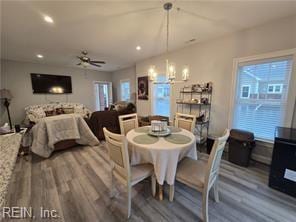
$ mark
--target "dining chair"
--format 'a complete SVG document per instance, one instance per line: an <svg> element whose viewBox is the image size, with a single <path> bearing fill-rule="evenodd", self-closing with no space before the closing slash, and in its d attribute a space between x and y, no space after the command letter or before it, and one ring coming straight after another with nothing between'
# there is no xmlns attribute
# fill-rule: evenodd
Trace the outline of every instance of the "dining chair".
<svg viewBox="0 0 296 222"><path fill-rule="evenodd" d="M204 222L209 222L208 215L208 200L209 192L213 186L214 194L214 198L216 202L219 202L218 183L218 177L220 164L224 148L226 143L229 136L229 129L226 129L222 137L216 138L211 152L209 156L208 163L200 160L194 160L187 157L182 160L178 166L176 176L176 180L202 193L202 218Z"/></svg>
<svg viewBox="0 0 296 222"><path fill-rule="evenodd" d="M177 113L176 112L175 119L175 127L176 127L188 130L188 131L193 132L195 127L196 121L196 116L187 114Z"/></svg>
<svg viewBox="0 0 296 222"><path fill-rule="evenodd" d="M155 196L156 188L156 180L153 167L151 164L142 164L134 166L130 166L128 150L126 137L123 135L113 133L109 131L104 127L103 129L105 137L109 155L111 166L111 192L110 194L111 198L114 197L114 178L118 179L122 184L126 185L127 189L128 201L128 207L127 205L128 211L127 216L129 219L131 212L131 187L135 185L146 178L151 177L152 195Z"/></svg>
<svg viewBox="0 0 296 222"><path fill-rule="evenodd" d="M117 118L119 118L120 130L122 135L126 135L129 131L135 128L138 128L138 117L136 113L132 113L134 114L121 115Z"/></svg>

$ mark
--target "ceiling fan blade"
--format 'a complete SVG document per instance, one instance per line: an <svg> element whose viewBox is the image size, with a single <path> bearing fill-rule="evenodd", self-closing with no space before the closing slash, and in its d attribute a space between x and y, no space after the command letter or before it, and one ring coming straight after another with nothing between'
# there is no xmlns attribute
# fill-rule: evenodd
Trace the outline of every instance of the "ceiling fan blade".
<svg viewBox="0 0 296 222"><path fill-rule="evenodd" d="M78 59L82 60L82 57L81 56L77 56Z"/></svg>
<svg viewBox="0 0 296 222"><path fill-rule="evenodd" d="M103 61L95 61L91 60L90 62L92 63L96 63L105 64L107 62Z"/></svg>
<svg viewBox="0 0 296 222"><path fill-rule="evenodd" d="M101 67L101 65L98 65L94 63L90 62L89 64L97 67Z"/></svg>
<svg viewBox="0 0 296 222"><path fill-rule="evenodd" d="M81 61L80 63L76 64L77 65L81 65Z"/></svg>

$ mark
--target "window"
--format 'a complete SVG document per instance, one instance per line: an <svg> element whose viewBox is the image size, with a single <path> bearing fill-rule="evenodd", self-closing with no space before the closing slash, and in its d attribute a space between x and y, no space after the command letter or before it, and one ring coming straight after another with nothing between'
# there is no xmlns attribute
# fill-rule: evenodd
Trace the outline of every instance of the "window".
<svg viewBox="0 0 296 222"><path fill-rule="evenodd" d="M153 87L153 97L152 101L153 113L155 115L170 116L170 84L169 84L163 83L165 84L154 84ZM157 81L160 82L165 82L166 80L166 76L164 75L158 75L157 77Z"/></svg>
<svg viewBox="0 0 296 222"><path fill-rule="evenodd" d="M263 60L249 61L246 63L239 63L237 71L236 94L235 93L232 127L253 132L255 135L256 139L266 141L272 141L274 138L275 126L284 126L285 117L287 110L287 100L290 75L292 68L292 57L282 57Z"/></svg>
<svg viewBox="0 0 296 222"><path fill-rule="evenodd" d="M128 80L121 80L120 82L121 96L121 100L124 101L129 101L130 99L130 81Z"/></svg>
<svg viewBox="0 0 296 222"><path fill-rule="evenodd" d="M249 98L250 94L250 86L248 85L243 85L241 88L241 98Z"/></svg>
<svg viewBox="0 0 296 222"><path fill-rule="evenodd" d="M283 84L268 84L268 88L267 92L270 93L282 93Z"/></svg>

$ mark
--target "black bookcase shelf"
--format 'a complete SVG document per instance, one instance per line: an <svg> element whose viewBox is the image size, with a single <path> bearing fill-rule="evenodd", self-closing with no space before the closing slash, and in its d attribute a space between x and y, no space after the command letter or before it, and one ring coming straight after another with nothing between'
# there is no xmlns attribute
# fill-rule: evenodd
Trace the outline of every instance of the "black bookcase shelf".
<svg viewBox="0 0 296 222"><path fill-rule="evenodd" d="M211 87L211 90L189 91L184 91L184 88L182 88L179 94L179 98L176 102L177 106L177 112L185 113L193 115L197 115L197 119L203 112L205 114L206 120L198 121L196 123L196 128L195 133L197 138L197 142L200 146L206 143L209 131L210 119L211 115L212 89ZM202 100L207 100L206 102L202 102Z"/></svg>

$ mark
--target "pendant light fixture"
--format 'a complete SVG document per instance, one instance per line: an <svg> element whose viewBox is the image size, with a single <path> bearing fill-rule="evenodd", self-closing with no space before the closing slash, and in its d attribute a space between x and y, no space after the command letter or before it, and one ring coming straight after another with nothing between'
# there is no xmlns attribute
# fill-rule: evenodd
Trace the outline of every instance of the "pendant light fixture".
<svg viewBox="0 0 296 222"><path fill-rule="evenodd" d="M166 72L167 82L164 83L167 83L172 84L187 81L189 78L189 68L188 66L184 66L182 70L182 81L176 81L176 75L177 73L175 64L166 59ZM165 10L167 15L166 18L167 23L166 26L166 56L168 56L169 48L169 17L170 19L169 13L172 8L173 8L173 4L169 2L163 5L164 10ZM154 65L151 65L148 71L149 80L156 84L161 82L157 82L157 74L156 69Z"/></svg>

